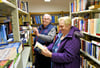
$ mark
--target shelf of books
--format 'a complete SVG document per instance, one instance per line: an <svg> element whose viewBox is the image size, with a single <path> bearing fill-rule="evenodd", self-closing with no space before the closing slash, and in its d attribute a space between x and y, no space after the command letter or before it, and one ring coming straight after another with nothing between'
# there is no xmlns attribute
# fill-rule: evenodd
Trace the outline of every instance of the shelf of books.
<svg viewBox="0 0 100 68"><path fill-rule="evenodd" d="M100 8L99 8L95 10L87 10L75 12L72 12L72 14L77 14L88 13L96 13L100 12Z"/></svg>
<svg viewBox="0 0 100 68"><path fill-rule="evenodd" d="M88 57L98 64L100 65L100 61L97 60L97 59L92 56L91 56L83 51L84 50L80 50L80 52L81 52Z"/></svg>
<svg viewBox="0 0 100 68"><path fill-rule="evenodd" d="M100 15L99 17L100 9L100 1L98 0L92 0L94 1L90 0L74 0L74 1L70 3L70 15L72 19L72 26L74 26L78 28L79 28L79 30L83 33L85 37L82 39L81 40L81 47L80 52L83 54L85 54L81 56L81 60L84 56L84 58L87 57L93 61L94 62L99 66L100 64L100 41L99 43L100 37L100 17L99 19ZM83 63L87 63L84 61L89 60L87 58L83 61L80 62L83 62L79 65L82 67L85 67L86 65L86 68L90 68L91 65L90 62L89 63L90 65L85 64ZM97 66L93 68L98 68ZM93 67L95 64L92 64Z"/></svg>
<svg viewBox="0 0 100 68"><path fill-rule="evenodd" d="M21 10L23 9L18 8L19 13L24 15L27 14L29 13L26 11Z"/></svg>
<svg viewBox="0 0 100 68"><path fill-rule="evenodd" d="M28 62L28 58L30 58L32 57L29 57L31 52L31 41L28 45L30 46L24 47L23 42L27 42L29 40L29 36L30 32L28 30L20 31L19 22L19 15L27 15L24 17L28 16L28 2L27 2L20 0L0 0L0 68L23 68L23 67L25 68ZM30 20L26 20L24 21L28 21ZM27 57L24 59L22 58ZM25 38L27 39L24 39Z"/></svg>
<svg viewBox="0 0 100 68"><path fill-rule="evenodd" d="M86 19L83 17L79 18L81 17L75 17L73 18L72 19L72 25L75 26L80 29L82 33L87 34L94 37L100 38L100 18L90 19Z"/></svg>
<svg viewBox="0 0 100 68"><path fill-rule="evenodd" d="M34 25L42 24L42 19L44 14L50 14L52 18L51 24L55 24L54 25L58 24L58 18L65 15L69 15L69 12L65 12L61 11L63 12L46 12L34 13L30 12L31 23L34 27Z"/></svg>

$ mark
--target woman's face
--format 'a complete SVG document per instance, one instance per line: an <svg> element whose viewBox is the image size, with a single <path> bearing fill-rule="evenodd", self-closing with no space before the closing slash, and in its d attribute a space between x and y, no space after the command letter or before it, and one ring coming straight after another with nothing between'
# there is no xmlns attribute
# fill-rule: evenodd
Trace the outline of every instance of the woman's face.
<svg viewBox="0 0 100 68"><path fill-rule="evenodd" d="M60 20L62 21L59 21L59 30L63 33L65 33L67 30L67 33L70 29L70 25L66 25L64 22L64 20Z"/></svg>

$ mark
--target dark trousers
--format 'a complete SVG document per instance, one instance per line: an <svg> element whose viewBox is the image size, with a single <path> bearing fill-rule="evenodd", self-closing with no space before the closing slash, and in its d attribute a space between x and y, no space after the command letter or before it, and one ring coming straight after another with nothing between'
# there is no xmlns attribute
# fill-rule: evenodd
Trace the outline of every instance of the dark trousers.
<svg viewBox="0 0 100 68"><path fill-rule="evenodd" d="M40 54L38 55L36 55L35 60L35 68L51 68L51 59Z"/></svg>

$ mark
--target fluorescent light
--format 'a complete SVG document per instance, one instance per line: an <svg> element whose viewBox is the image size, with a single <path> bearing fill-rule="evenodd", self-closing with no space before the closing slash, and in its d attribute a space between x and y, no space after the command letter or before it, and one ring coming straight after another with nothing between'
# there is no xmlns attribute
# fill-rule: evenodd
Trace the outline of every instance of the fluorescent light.
<svg viewBox="0 0 100 68"><path fill-rule="evenodd" d="M43 0L46 2L50 2L52 0Z"/></svg>

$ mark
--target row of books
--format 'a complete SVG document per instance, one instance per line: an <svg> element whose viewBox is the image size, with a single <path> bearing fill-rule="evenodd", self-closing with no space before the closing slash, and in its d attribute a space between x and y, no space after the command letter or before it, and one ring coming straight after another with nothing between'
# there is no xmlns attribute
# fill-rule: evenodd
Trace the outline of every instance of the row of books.
<svg viewBox="0 0 100 68"><path fill-rule="evenodd" d="M100 5L100 1L98 0L74 0L73 4L72 2L71 5L71 12L75 12L87 10L89 7L89 6L94 5Z"/></svg>
<svg viewBox="0 0 100 68"><path fill-rule="evenodd" d="M100 68L96 65L94 65L96 64L90 61L92 60L88 60L82 56L80 56L80 68Z"/></svg>
<svg viewBox="0 0 100 68"><path fill-rule="evenodd" d="M19 23L20 25L24 25L24 22L26 22L26 16L24 15L19 15Z"/></svg>
<svg viewBox="0 0 100 68"><path fill-rule="evenodd" d="M5 30L9 28L5 28L8 26L6 26L3 24L4 25L0 25L0 47L3 43L4 44L14 41L13 34L14 33L7 34L7 30ZM21 40L23 44L28 42L29 38L29 30L22 30L24 31L20 31L20 40ZM22 27L21 26L21 28L22 28ZM24 28L23 27L23 29L24 29Z"/></svg>
<svg viewBox="0 0 100 68"><path fill-rule="evenodd" d="M10 16L0 16L0 23L6 23L11 21L11 20Z"/></svg>
<svg viewBox="0 0 100 68"><path fill-rule="evenodd" d="M27 11L28 13L28 2L23 1L21 0L17 0L18 6L18 8L22 9L23 11Z"/></svg>
<svg viewBox="0 0 100 68"><path fill-rule="evenodd" d="M23 46L22 46L21 42L17 42L15 43L11 43L4 45L0 46L0 68L6 68L4 67L11 68L13 68L13 65L14 65L16 60L18 56L22 51L23 50ZM11 67L11 66L12 66L12 67Z"/></svg>
<svg viewBox="0 0 100 68"><path fill-rule="evenodd" d="M9 16L0 16L0 25L4 24L6 27L6 31L7 33L5 34L8 34L12 32L12 28L11 17Z"/></svg>
<svg viewBox="0 0 100 68"><path fill-rule="evenodd" d="M42 24L43 15L42 17L42 15L38 15L36 16L31 16L31 24ZM58 19L60 16L61 15L56 15L54 16L53 14L52 18L51 23L58 23Z"/></svg>
<svg viewBox="0 0 100 68"><path fill-rule="evenodd" d="M81 31L88 32L88 34L91 34L100 36L100 19L99 18L91 19L86 19L79 17L75 17L77 18L73 18L72 21L72 25L75 26L81 30Z"/></svg>
<svg viewBox="0 0 100 68"><path fill-rule="evenodd" d="M0 43L4 43L7 42L6 29L5 31L6 27L5 25L1 25L0 28Z"/></svg>
<svg viewBox="0 0 100 68"><path fill-rule="evenodd" d="M85 53L90 55L91 56L92 56L98 60L99 62L100 60L100 42L92 41L93 42L87 41L82 39L81 42L81 48Z"/></svg>

